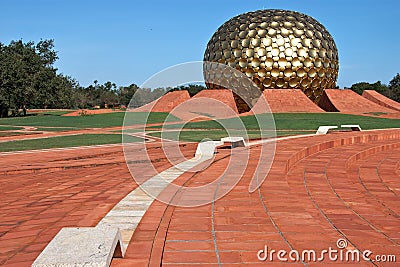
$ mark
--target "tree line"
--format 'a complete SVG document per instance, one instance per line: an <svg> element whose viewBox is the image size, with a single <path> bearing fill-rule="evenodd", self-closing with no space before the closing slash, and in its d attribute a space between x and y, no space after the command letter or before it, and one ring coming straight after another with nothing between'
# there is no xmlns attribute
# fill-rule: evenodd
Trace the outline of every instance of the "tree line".
<svg viewBox="0 0 400 267"><path fill-rule="evenodd" d="M130 100L139 88L135 83L128 86L121 86L117 87L114 83L108 82L100 84L96 81L87 87L82 87L74 78L58 73L54 65L58 58L57 53L54 49L54 40L42 40L37 43L31 42L24 43L22 40L12 41L7 45L0 43L0 117L4 117L22 115L26 115L27 109L80 108L127 106ZM151 92L148 95L151 100Z"/></svg>
<svg viewBox="0 0 400 267"><path fill-rule="evenodd" d="M374 83L362 82L357 83L352 85L349 89L350 89L361 95L362 95L363 91L366 90L374 90L385 96L398 102L400 102L400 75L398 72L389 83L388 85L384 84L382 84L380 80Z"/></svg>
<svg viewBox="0 0 400 267"><path fill-rule="evenodd" d="M25 43L21 40L12 41L7 45L0 43L0 117L26 115L27 109L60 109L106 107L110 108L128 106L133 96L136 98L131 102L131 107L137 107L156 99L169 91L182 90L187 90L191 96L206 88L202 85L189 85L172 88L160 88L154 89L140 88L134 83L128 86L118 86L110 81L100 84L96 81L84 88L72 77L59 73L54 64L58 58L57 53L54 48L54 40L40 40L36 45L33 41ZM398 73L387 86L379 82L372 84L364 82L352 85L351 89L361 94L365 90L375 90L395 100L400 102L400 76Z"/></svg>
<svg viewBox="0 0 400 267"><path fill-rule="evenodd" d="M131 102L132 107L137 107L150 102L170 91L179 90L187 90L192 94L204 89L205 87L194 85L190 85L185 87L171 88L158 88L153 90L146 88L140 88L134 83L128 86L119 86L109 81L101 84L96 80L90 85L86 87L81 86L74 78L59 73L54 64L58 58L57 53L54 49L54 40L42 40L37 43L31 42L24 43L22 40L12 41L7 45L0 43L0 117L4 117L22 115L26 115L28 109L69 109L74 108L87 109L96 107L101 108L127 107L135 94L135 99Z"/></svg>

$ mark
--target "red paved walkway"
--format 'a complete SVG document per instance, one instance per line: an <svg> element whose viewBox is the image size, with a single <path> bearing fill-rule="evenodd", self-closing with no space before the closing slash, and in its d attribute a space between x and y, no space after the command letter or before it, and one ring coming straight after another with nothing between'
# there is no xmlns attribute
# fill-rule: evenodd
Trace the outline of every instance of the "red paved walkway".
<svg viewBox="0 0 400 267"><path fill-rule="evenodd" d="M13 155L0 155L0 162L4 163L0 169L0 193L1 197L0 214L0 266L29 266L62 227L94 226L126 195L136 187L126 166L121 146L118 147L55 151ZM149 152L150 158L154 159L154 165L161 170L168 168L172 165L165 159L159 144L149 144ZM195 144L187 144L182 150L186 157L191 157L195 150Z"/></svg>
<svg viewBox="0 0 400 267"><path fill-rule="evenodd" d="M298 251L314 249L319 252L330 247L337 250L336 241L341 237L348 242L347 249L372 250L373 256L393 254L400 258L400 214L399 203L400 183L400 130L381 130L383 131L337 133L278 142L276 154L271 171L259 190L252 193L248 193L248 186L257 164L255 160L250 161L241 180L225 197L210 204L194 208L174 207L155 201L146 213L133 236L124 259L114 259L112 266L239 266L259 266L264 264L257 259L257 252L266 245L271 249L289 251L293 249ZM135 187L124 164L120 147L111 147L83 150L41 153L34 155L27 162L27 155L9 155L0 157L1 162L7 162L8 166L2 166L0 171L7 171L0 181L2 200L0 211L0 264L7 266L29 266L40 252L61 228L67 226L93 226L121 199ZM203 171L196 173L186 173L178 178L175 183L187 186L197 186L207 184L223 173L231 159L229 150L220 150L213 164ZM163 158L155 143L150 150L157 166L160 170L171 166ZM331 262L326 257L324 263L296 262L289 266L325 266L332 263L342 267L344 262ZM398 263L382 263L363 261L353 266L398 266ZM194 154L194 144L181 148L189 159ZM260 153L260 147L253 147L250 151L252 160ZM284 264L275 257L273 262L264 263L278 267ZM233 153L241 153L245 149L237 148ZM58 165L68 167L63 170L56 170ZM104 164L94 167L95 162Z"/></svg>
<svg viewBox="0 0 400 267"><path fill-rule="evenodd" d="M336 241L340 238L347 240L349 249L370 250L376 255L400 254L400 229L398 203L399 184L400 144L400 131L387 130L365 133L342 133L278 142L277 152L271 171L259 191L250 194L247 189L256 165L255 161L250 162L243 177L235 188L226 196L211 204L195 208L171 207L156 201L148 210L133 236L125 259L114 259L112 266L184 266L241 266L260 266L261 262L257 258L257 252L266 245L271 249L289 251L293 249L300 251L313 249L319 252L330 247L337 250ZM227 151L220 151L217 161L204 171L196 174L186 174L180 177L178 182L187 186L205 184L212 181L222 172L228 163ZM332 262L327 257L323 263L297 262L290 266L325 266L329 263L341 266L344 262ZM394 263L376 263L363 261L354 266L398 266ZM259 148L251 148L252 158L256 158ZM276 259L269 265L280 266L284 264ZM364 168L376 168L377 174Z"/></svg>

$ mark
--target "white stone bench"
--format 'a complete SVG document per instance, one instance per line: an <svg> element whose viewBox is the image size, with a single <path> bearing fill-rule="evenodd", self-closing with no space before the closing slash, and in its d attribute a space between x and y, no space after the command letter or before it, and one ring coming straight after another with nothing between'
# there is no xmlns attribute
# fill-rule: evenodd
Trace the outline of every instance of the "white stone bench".
<svg viewBox="0 0 400 267"><path fill-rule="evenodd" d="M361 127L359 126L361 125L341 125L341 128L351 128L352 131L362 131Z"/></svg>
<svg viewBox="0 0 400 267"><path fill-rule="evenodd" d="M247 145L243 137L225 137L218 141L210 141L200 142L197 147L196 151L195 156L199 157L200 156L208 156L206 157L212 156L215 154L216 148L225 144L228 143L230 144L231 148L240 147L246 147Z"/></svg>
<svg viewBox="0 0 400 267"><path fill-rule="evenodd" d="M243 137L224 137L226 138L221 138L221 142L225 143L229 143L230 144L232 148L239 147L246 147L247 145Z"/></svg>
<svg viewBox="0 0 400 267"><path fill-rule="evenodd" d="M64 267L87 266L106 267L110 266L112 258L121 258L125 255L122 246L121 235L118 228L102 225L103 226L79 228L65 228L61 229L51 242L46 247L36 259L32 265L34 267L53 267L60 266Z"/></svg>
<svg viewBox="0 0 400 267"><path fill-rule="evenodd" d="M337 126L319 126L318 130L317 130L316 134L319 135L327 134L329 130L333 129L337 129L339 127Z"/></svg>
<svg viewBox="0 0 400 267"><path fill-rule="evenodd" d="M204 142L200 142L197 147L196 151L195 156L199 157L200 156L205 156L210 157L208 156L213 156L216 150L216 147L221 145L224 144L218 141L206 141Z"/></svg>

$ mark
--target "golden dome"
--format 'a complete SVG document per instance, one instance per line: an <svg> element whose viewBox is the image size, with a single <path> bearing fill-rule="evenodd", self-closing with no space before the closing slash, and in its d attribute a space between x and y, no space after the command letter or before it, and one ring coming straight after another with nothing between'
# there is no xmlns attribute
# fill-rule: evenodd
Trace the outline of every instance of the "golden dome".
<svg viewBox="0 0 400 267"><path fill-rule="evenodd" d="M207 46L204 57L204 62L216 62L227 65L241 71L259 87L261 91L265 89L278 89L297 88L302 90L313 102L318 102L324 88L335 88L339 70L338 53L335 42L330 34L323 25L311 17L294 11L276 10L260 10L239 15L224 23L214 34ZM207 79L215 79L212 72L207 72L205 79L208 89L219 89L218 85L207 83Z"/></svg>

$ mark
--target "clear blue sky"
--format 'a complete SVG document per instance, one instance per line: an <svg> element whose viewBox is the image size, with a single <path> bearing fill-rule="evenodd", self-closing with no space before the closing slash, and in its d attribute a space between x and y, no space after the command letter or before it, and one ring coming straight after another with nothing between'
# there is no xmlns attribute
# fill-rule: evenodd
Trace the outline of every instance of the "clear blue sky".
<svg viewBox="0 0 400 267"><path fill-rule="evenodd" d="M322 23L330 32L334 38L339 49L340 63L339 84L341 88L360 81L374 82L380 80L386 84L400 69L400 32L399 28L400 12L400 0L229 0L117 0L113 1L89 0L18 0L0 0L0 42L7 44L12 40L20 39L37 42L41 39L55 39L55 45L60 57L56 65L62 73L75 77L82 85L87 86L96 79L102 83L109 80L119 85L140 84L155 73L165 68L179 63L202 60L206 44L217 28L233 16L246 12L261 9L287 9L301 12L310 15Z"/></svg>

